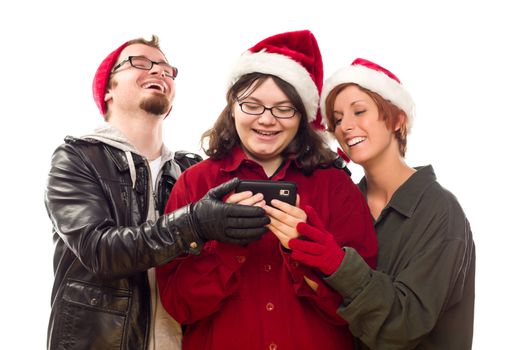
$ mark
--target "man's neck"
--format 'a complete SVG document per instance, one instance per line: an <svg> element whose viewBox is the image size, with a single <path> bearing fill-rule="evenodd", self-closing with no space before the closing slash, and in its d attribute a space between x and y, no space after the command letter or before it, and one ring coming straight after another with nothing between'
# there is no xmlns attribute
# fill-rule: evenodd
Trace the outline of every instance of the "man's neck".
<svg viewBox="0 0 525 350"><path fill-rule="evenodd" d="M160 157L163 143L162 138L162 128L163 118L150 115L142 115L121 117L116 115L111 117L110 118L109 123L121 131L126 137L131 144L133 144L138 151L149 160L153 160Z"/></svg>

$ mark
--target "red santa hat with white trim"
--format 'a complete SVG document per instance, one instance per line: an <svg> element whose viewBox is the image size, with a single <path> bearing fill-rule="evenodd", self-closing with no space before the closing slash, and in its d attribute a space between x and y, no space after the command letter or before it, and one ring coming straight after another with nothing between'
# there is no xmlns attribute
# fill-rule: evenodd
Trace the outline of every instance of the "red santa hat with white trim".
<svg viewBox="0 0 525 350"><path fill-rule="evenodd" d="M407 125L407 130L410 131L415 115L415 105L409 93L393 73L375 63L365 59L356 58L349 67L341 68L325 81L321 95L321 109L323 124L326 125L326 99L328 95L333 89L339 85L347 83L354 83L378 94L405 112L408 118Z"/></svg>
<svg viewBox="0 0 525 350"><path fill-rule="evenodd" d="M324 129L321 123L322 119L318 109L319 95L322 87L323 77L323 66L321 54L315 36L308 30L302 30L278 34L265 39L243 53L234 65L229 77L229 87L233 86L243 75L257 72L276 76L284 80L293 86L301 98L306 110L308 120L314 128Z"/></svg>

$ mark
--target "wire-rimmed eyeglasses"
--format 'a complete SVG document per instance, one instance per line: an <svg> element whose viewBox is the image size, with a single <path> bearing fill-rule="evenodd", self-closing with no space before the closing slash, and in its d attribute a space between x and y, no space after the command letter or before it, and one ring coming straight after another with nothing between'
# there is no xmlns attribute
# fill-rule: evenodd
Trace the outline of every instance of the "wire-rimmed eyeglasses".
<svg viewBox="0 0 525 350"><path fill-rule="evenodd" d="M239 104L241 111L247 114L252 115L262 115L268 109L274 117L278 119L289 119L295 116L297 109L293 107L289 106L277 106L267 107L261 104L253 102L239 102L237 99L237 103Z"/></svg>
<svg viewBox="0 0 525 350"><path fill-rule="evenodd" d="M170 78L175 79L178 73L178 69L172 66L165 62L156 62L151 60L146 57L142 56L130 56L118 64L112 69L112 73L116 72L116 70L122 66L128 61L132 67L143 70L149 70L153 68L153 65L158 65L163 69L164 75Z"/></svg>

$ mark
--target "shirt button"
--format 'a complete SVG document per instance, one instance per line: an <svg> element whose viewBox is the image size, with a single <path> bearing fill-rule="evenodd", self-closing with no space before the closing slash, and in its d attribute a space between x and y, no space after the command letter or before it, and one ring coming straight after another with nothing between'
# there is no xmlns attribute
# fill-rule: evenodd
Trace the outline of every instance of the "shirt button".
<svg viewBox="0 0 525 350"><path fill-rule="evenodd" d="M272 267L270 264L265 264L264 267L264 271L268 272L271 271Z"/></svg>
<svg viewBox="0 0 525 350"><path fill-rule="evenodd" d="M277 348L277 344L273 343L272 342L269 346L269 350L276 350Z"/></svg>
<svg viewBox="0 0 525 350"><path fill-rule="evenodd" d="M246 261L246 257L244 256L236 256L236 258L238 262L238 263L242 264Z"/></svg>
<svg viewBox="0 0 525 350"><path fill-rule="evenodd" d="M273 303L269 302L266 305L266 310L269 311L273 311L275 307Z"/></svg>
<svg viewBox="0 0 525 350"><path fill-rule="evenodd" d="M298 268L299 265L298 262L294 261L291 263L291 266L294 268Z"/></svg>

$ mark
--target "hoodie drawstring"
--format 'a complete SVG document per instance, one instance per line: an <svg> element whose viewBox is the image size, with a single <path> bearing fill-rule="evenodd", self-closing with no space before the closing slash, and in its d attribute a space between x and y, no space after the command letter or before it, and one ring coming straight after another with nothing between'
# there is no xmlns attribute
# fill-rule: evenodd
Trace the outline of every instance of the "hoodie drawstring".
<svg viewBox="0 0 525 350"><path fill-rule="evenodd" d="M125 151L125 154L127 159L130 172L130 174L132 182L132 186L133 190L135 188L136 178L136 171L132 155L130 151Z"/></svg>

